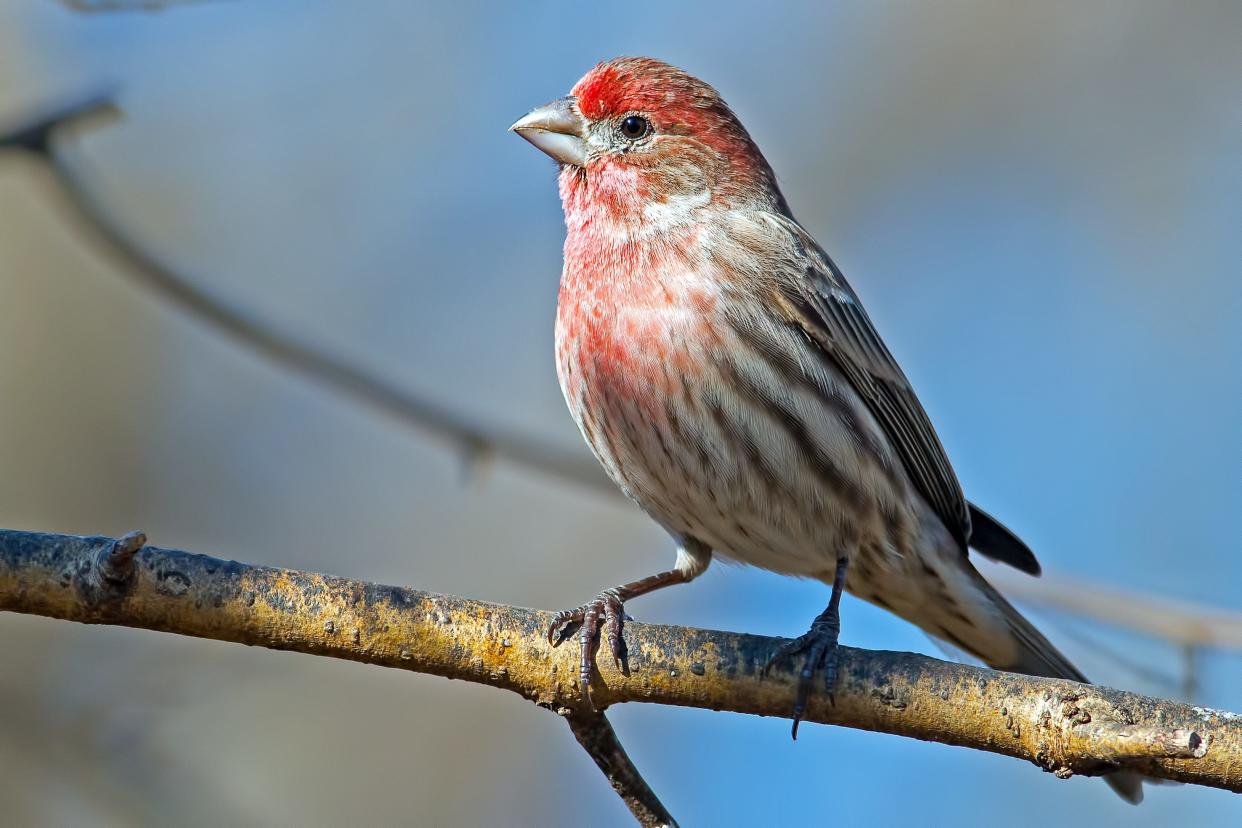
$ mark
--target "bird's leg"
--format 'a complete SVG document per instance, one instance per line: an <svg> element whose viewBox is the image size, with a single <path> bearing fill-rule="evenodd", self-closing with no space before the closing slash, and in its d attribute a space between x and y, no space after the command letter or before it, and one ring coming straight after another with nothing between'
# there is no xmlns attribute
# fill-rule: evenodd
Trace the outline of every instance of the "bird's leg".
<svg viewBox="0 0 1242 828"><path fill-rule="evenodd" d="M705 570L711 559L711 549L687 538L678 551L677 563L673 569L626 584L602 591L596 598L576 608L557 613L548 627L547 636L549 642L555 647L568 638L577 627L581 650L579 680L584 698L590 703L589 686L591 673L596 664L595 646L602 619L610 651L618 668L625 674L629 673L625 644L622 634L625 620L624 603L631 599L671 585L689 582Z"/></svg>
<svg viewBox="0 0 1242 828"><path fill-rule="evenodd" d="M838 660L838 638L840 630L839 605L844 587L849 557L842 554L838 559L829 603L825 610L812 621L809 631L798 638L781 647L763 669L762 673L765 677L775 664L788 661L794 656L802 653L806 655L799 677L799 681L793 714L792 736L796 740L799 724L805 711L815 671L819 667L823 666L825 691L831 703L835 703L834 690L837 676Z"/></svg>

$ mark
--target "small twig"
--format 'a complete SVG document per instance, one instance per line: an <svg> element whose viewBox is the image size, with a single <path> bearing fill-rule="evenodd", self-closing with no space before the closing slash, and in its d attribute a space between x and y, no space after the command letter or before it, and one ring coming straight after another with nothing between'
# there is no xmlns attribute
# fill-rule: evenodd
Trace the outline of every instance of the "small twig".
<svg viewBox="0 0 1242 828"><path fill-rule="evenodd" d="M132 531L123 536L114 543L102 563L101 567L103 576L109 580L116 582L123 582L132 577L135 554L147 543L146 535L140 531Z"/></svg>
<svg viewBox="0 0 1242 828"><path fill-rule="evenodd" d="M610 723L602 712L566 710L566 719L576 739L592 758L639 823L646 828L665 826L676 827L677 823L643 778L623 747Z"/></svg>
<svg viewBox="0 0 1242 828"><path fill-rule="evenodd" d="M1158 728L1111 723L1101 726L1102 742L1108 747L1100 752L1100 758L1120 765L1152 757L1161 757L1171 759L1198 759L1206 755L1209 745L1209 739L1204 739L1194 730Z"/></svg>

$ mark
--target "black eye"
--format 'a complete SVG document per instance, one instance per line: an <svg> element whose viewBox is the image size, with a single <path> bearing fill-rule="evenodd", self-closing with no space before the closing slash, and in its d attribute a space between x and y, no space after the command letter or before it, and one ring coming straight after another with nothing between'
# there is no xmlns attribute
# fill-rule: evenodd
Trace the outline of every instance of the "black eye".
<svg viewBox="0 0 1242 828"><path fill-rule="evenodd" d="M626 138L632 140L636 140L643 137L649 133L651 129L650 123L645 118L635 115L631 115L624 118L620 125L620 132Z"/></svg>

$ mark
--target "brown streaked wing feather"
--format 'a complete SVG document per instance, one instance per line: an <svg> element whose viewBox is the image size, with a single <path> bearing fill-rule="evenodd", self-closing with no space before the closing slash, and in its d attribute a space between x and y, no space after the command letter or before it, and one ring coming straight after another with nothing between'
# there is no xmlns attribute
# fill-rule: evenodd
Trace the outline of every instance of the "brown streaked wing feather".
<svg viewBox="0 0 1242 828"><path fill-rule="evenodd" d="M944 450L910 384L875 329L851 288L827 255L794 220L782 216L772 216L791 233L800 259L778 283L780 308L841 368L876 418L897 451L913 483L965 549L972 529L966 500Z"/></svg>

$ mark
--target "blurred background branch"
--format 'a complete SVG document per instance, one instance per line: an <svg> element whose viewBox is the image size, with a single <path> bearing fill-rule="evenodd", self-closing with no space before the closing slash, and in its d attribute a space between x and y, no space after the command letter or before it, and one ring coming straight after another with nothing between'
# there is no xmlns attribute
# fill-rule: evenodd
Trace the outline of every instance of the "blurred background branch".
<svg viewBox="0 0 1242 828"><path fill-rule="evenodd" d="M74 11L86 13L136 11L149 12L155 12L168 10L175 7L199 4L209 2L217 2L221 0L62 0L65 6Z"/></svg>
<svg viewBox="0 0 1242 828"><path fill-rule="evenodd" d="M1066 612L1070 614L1133 630L1185 647L1202 647L1232 650L1242 649L1242 613L1189 603L1052 574L1045 575L1037 580L1018 576L997 568L989 568L989 578L1015 599Z"/></svg>
<svg viewBox="0 0 1242 828"><path fill-rule="evenodd" d="M80 153L73 153L64 133L76 131L102 115L118 114L107 96L98 95L30 117L0 136L0 146L26 150L45 160L55 172L60 187L58 205L66 220L90 238L98 250L148 291L180 311L281 366L301 374L458 450L466 470L473 471L493 457L614 498L621 495L584 451L567 450L548 441L486 425L457 410L395 384L379 374L335 354L225 300L148 254L113 217L99 198L99 178ZM1169 642L1181 652L1180 687L1184 698L1192 699L1196 691L1196 666L1202 649L1242 650L1242 613L1194 605L1157 596L1113 589L1052 573L1038 580L984 563L989 578L1016 600L1086 618Z"/></svg>
<svg viewBox="0 0 1242 828"><path fill-rule="evenodd" d="M615 735L579 693L574 647L553 647L543 637L550 613L286 569L269 568L143 545L146 538L136 532L119 539L0 530L0 609L89 623L120 625L325 656L461 679L508 690L573 720L574 733L644 825L672 822L631 764ZM814 697L805 719L984 750L1030 761L1062 778L1078 774L1094 775L1121 767L1161 778L1242 792L1242 716L1095 686L1002 673L910 654L842 648L840 676L832 704L823 694ZM639 702L786 717L796 678L784 670L762 680L758 670L785 639L635 623L627 628L631 664L624 670L603 664L591 687L595 706Z"/></svg>
<svg viewBox="0 0 1242 828"><path fill-rule="evenodd" d="M116 115L116 110L107 99L93 95L80 103L53 109L0 136L0 147L25 148L50 163L62 188L58 206L64 211L66 220L89 236L104 256L113 260L145 288L174 307L281 366L303 374L352 399L368 405L457 449L468 467L478 466L493 456L502 457L527 468L610 493L616 489L583 452L569 452L535 439L473 424L468 416L401 388L358 365L350 363L215 296L146 253L116 224L87 181L91 177L85 160L54 148L52 135L60 129L74 129L101 115Z"/></svg>

